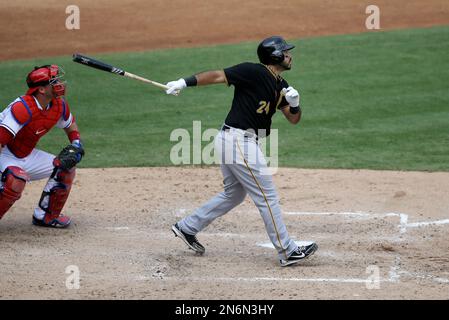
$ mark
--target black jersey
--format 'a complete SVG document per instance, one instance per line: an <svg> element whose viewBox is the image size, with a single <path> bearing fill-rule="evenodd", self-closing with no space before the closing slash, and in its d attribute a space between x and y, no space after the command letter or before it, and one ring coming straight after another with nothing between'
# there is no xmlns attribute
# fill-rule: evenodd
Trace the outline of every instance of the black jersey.
<svg viewBox="0 0 449 320"><path fill-rule="evenodd" d="M228 85L232 85L235 87L234 96L231 109L224 123L229 126L245 130L253 130L260 134L262 129L266 130L266 136L270 134L271 118L276 111L289 105L281 91L289 86L287 82L279 76L277 76L266 66L262 64L246 62L224 69Z"/></svg>

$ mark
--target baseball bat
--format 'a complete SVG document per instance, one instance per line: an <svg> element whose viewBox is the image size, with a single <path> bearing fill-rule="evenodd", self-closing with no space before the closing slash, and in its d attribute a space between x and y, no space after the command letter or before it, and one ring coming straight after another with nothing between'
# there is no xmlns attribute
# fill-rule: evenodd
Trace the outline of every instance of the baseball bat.
<svg viewBox="0 0 449 320"><path fill-rule="evenodd" d="M166 85L150 80L128 72L98 60L76 53L73 56L73 61L82 64L86 65L90 67L109 72L123 76L133 79L145 82L165 90L169 89Z"/></svg>

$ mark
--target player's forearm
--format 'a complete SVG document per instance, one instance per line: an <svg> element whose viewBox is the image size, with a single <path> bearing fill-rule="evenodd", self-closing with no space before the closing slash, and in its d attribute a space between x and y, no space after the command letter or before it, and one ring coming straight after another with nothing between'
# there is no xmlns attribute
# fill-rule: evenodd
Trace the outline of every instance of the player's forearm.
<svg viewBox="0 0 449 320"><path fill-rule="evenodd" d="M299 122L301 119L301 113L302 115L301 109L297 110L295 110L295 108L287 107L283 108L282 111L284 115L290 123L295 124L299 123ZM292 108L294 112L293 114L292 112Z"/></svg>
<svg viewBox="0 0 449 320"><path fill-rule="evenodd" d="M290 113L289 117L289 121L293 124L295 124L299 123L299 122L301 118L301 111L297 112L299 113L294 114Z"/></svg>
<svg viewBox="0 0 449 320"><path fill-rule="evenodd" d="M71 143L76 140L80 140L80 135L78 127L76 122L74 120L71 125L63 130L66 132L68 138Z"/></svg>
<svg viewBox="0 0 449 320"><path fill-rule="evenodd" d="M166 93L173 95L178 95L180 91L187 87L191 87L201 85L205 85L223 83L227 82L224 70L216 70L212 71L208 71L199 73L185 78L181 78L175 81L171 81L166 84L167 88Z"/></svg>
<svg viewBox="0 0 449 320"><path fill-rule="evenodd" d="M193 76L196 78L197 84L198 86L201 85L217 84L226 82L226 78L223 70L213 70L215 71L210 71L202 72Z"/></svg>

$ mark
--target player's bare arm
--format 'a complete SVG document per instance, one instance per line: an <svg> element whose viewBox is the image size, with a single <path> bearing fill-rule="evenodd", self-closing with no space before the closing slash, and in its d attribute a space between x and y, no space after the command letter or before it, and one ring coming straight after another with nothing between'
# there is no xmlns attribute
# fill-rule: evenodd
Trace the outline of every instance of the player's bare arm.
<svg viewBox="0 0 449 320"><path fill-rule="evenodd" d="M287 106L285 108L281 109L282 112L286 118L290 123L295 124L299 123L299 122L301 118L301 111L294 113L291 112L291 107Z"/></svg>
<svg viewBox="0 0 449 320"><path fill-rule="evenodd" d="M210 71L206 71L186 78L181 78L175 81L168 82L166 86L170 88L166 90L167 94L177 95L180 91L189 86L208 85L213 84L226 83L226 78L224 70L214 70Z"/></svg>
<svg viewBox="0 0 449 320"><path fill-rule="evenodd" d="M198 86L203 85L226 83L226 77L224 71L225 70L216 70L212 71L208 71L204 72L194 75L196 79L197 83Z"/></svg>

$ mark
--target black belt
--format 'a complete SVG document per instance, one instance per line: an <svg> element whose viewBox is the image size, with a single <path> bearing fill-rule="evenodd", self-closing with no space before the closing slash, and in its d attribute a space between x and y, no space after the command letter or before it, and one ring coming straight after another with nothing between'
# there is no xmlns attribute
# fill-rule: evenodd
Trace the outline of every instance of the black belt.
<svg viewBox="0 0 449 320"><path fill-rule="evenodd" d="M255 138L256 141L258 141L258 137L255 133L245 132L244 135L245 138ZM222 128L221 130L224 131L229 131L231 129L237 129L245 131L247 130L239 128L231 127L225 124Z"/></svg>

